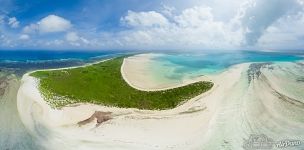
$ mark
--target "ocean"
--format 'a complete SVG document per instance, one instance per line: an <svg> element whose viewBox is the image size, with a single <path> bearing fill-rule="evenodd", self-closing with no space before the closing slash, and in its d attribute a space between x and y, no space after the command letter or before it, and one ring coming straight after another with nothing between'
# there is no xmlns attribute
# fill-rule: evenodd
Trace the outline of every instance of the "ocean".
<svg viewBox="0 0 304 150"><path fill-rule="evenodd" d="M217 73L222 71L230 66L241 63L252 62L268 62L291 61L295 61L302 60L304 53L302 52L293 53L283 52L273 52L251 51L221 51L207 52L205 51L193 53L189 53L184 51L185 52L163 53L154 59L156 67L175 67L173 74L208 74ZM5 69L3 68L23 70L17 73L20 75L28 70L42 69L63 67L76 66L95 61L109 58L121 55L140 53L142 53L137 51L66 51L36 50L0 50L0 69Z"/></svg>
<svg viewBox="0 0 304 150"><path fill-rule="evenodd" d="M303 52L294 52L290 53L286 52L273 52L251 51L217 51L213 52L207 52L185 53L187 52L179 53L169 53L165 54L163 53L154 58L150 66L152 75L156 81L163 82L170 84L179 83L186 79L193 78L200 76L207 75L211 75L220 73L224 71L228 68L233 65L244 63L255 62L266 62L270 63L285 62L293 62L303 60L304 56Z"/></svg>

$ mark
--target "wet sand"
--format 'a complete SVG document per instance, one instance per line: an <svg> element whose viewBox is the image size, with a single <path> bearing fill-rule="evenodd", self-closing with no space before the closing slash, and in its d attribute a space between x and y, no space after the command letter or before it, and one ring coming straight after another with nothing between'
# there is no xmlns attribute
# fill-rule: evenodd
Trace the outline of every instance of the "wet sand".
<svg viewBox="0 0 304 150"><path fill-rule="evenodd" d="M0 121L1 119L0 128L0 149L7 150L22 150L20 149L29 150L37 150L41 149L40 144L35 142L35 138L31 136L27 129L23 124L19 116L17 108L17 94L20 84L19 78L18 80L16 76L9 74L11 73L6 73L0 72Z"/></svg>

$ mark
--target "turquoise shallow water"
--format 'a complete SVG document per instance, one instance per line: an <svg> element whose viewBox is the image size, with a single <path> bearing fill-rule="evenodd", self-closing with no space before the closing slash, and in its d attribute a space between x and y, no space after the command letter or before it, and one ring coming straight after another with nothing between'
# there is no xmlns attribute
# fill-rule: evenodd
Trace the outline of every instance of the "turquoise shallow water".
<svg viewBox="0 0 304 150"><path fill-rule="evenodd" d="M233 65L242 63L251 62L291 62L298 61L304 58L299 55L304 55L300 51L299 53L273 52L263 52L241 51L235 51L231 52L216 52L185 54L187 53L162 54L158 56L153 59L152 71L156 80L163 82L182 82L183 79L197 77L197 76L214 74L219 73L223 71Z"/></svg>

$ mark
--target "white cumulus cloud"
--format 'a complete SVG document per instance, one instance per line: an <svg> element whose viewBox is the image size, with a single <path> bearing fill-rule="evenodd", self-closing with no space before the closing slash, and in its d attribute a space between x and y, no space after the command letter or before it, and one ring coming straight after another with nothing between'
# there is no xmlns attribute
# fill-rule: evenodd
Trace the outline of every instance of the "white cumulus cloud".
<svg viewBox="0 0 304 150"><path fill-rule="evenodd" d="M4 15L0 15L0 24L3 24L4 22L5 15L4 17Z"/></svg>
<svg viewBox="0 0 304 150"><path fill-rule="evenodd" d="M74 32L70 32L68 33L67 33L65 37L67 41L74 42L79 40L80 39L78 35L76 35L78 34Z"/></svg>
<svg viewBox="0 0 304 150"><path fill-rule="evenodd" d="M224 20L215 16L214 9L208 6L195 6L178 11L174 8L157 11L146 11L140 12L128 11L127 15L121 18L121 22L132 28L121 32L112 34L112 37L107 36L100 41L112 46L136 48L142 49L147 47L154 49L214 49L225 49L262 48L266 46L279 45L274 48L279 48L290 43L293 45L302 46L298 44L304 38L304 33L301 27L304 23L299 15L290 19L281 19L288 17L292 13L297 14L304 11L303 7L299 9L297 5L302 5L301 0L292 0L288 1L282 0L271 0L267 1L259 0L247 0L239 4L239 8L235 12L233 16ZM290 25L296 28L294 29L290 28Z"/></svg>
<svg viewBox="0 0 304 150"><path fill-rule="evenodd" d="M40 32L46 32L44 33L51 32L60 32L68 30L72 25L70 21L58 16L54 15L49 15L41 20L37 23L39 27Z"/></svg>
<svg viewBox="0 0 304 150"><path fill-rule="evenodd" d="M173 49L183 49L190 48L194 49L213 48L219 48L224 47L228 48L237 47L240 45L242 38L242 33L240 29L232 29L231 23L226 23L221 21L215 20L210 7L200 6L201 7L196 6L184 10L177 14L166 15L171 18L166 18L159 12L135 12L131 11L122 19L123 23L127 23L132 29L117 33L111 38L101 40L106 43L114 42L112 45L135 48L137 47L144 48L146 47L158 49L166 48ZM157 17L150 17L152 16L159 16Z"/></svg>
<svg viewBox="0 0 304 150"><path fill-rule="evenodd" d="M304 22L304 12L300 12L293 15L288 15L279 19L279 20L265 30L264 34L262 35L258 41L258 45L263 46L261 47L268 48L277 49L279 48L284 49L288 48L299 49L299 47L304 47L302 40L304 36L304 30L303 26Z"/></svg>
<svg viewBox="0 0 304 150"><path fill-rule="evenodd" d="M212 9L209 7L192 7L194 8L185 9L182 13L181 15L177 16L174 18L178 24L184 27L198 27L202 25L213 21L213 15L211 11Z"/></svg>
<svg viewBox="0 0 304 150"><path fill-rule="evenodd" d="M153 11L143 12L138 12L128 11L128 14L124 17L121 18L121 22L126 25L134 27L158 27L167 26L169 23L167 19L161 14L157 12Z"/></svg>
<svg viewBox="0 0 304 150"><path fill-rule="evenodd" d="M255 45L259 39L264 33L267 28L273 24L279 19L285 16L288 12L290 10L296 5L295 0L256 0L254 1L249 1L254 4L250 6L252 7L248 7L242 19L242 23L245 29L246 28L247 28L247 32L245 34L245 38L246 44L251 45Z"/></svg>
<svg viewBox="0 0 304 150"><path fill-rule="evenodd" d="M28 25L23 28L23 32L28 33L34 33L38 31L38 29L39 29L37 24L32 24Z"/></svg>
<svg viewBox="0 0 304 150"><path fill-rule="evenodd" d="M23 40L27 40L30 39L30 36L26 34L23 34L19 36L19 39Z"/></svg>
<svg viewBox="0 0 304 150"><path fill-rule="evenodd" d="M19 22L16 17L11 17L13 18L9 18L8 21L8 25L12 28L18 28L19 26Z"/></svg>
<svg viewBox="0 0 304 150"><path fill-rule="evenodd" d="M76 47L87 45L92 43L91 42L85 38L81 36L79 36L77 32L68 32L65 36L65 38L68 43L69 44L73 46L77 46Z"/></svg>
<svg viewBox="0 0 304 150"><path fill-rule="evenodd" d="M61 32L66 31L72 27L72 25L70 21L66 19L59 16L54 15L50 15L42 19L36 23L33 23L29 25L24 27L23 30L26 33L30 33L37 32L44 33Z"/></svg>

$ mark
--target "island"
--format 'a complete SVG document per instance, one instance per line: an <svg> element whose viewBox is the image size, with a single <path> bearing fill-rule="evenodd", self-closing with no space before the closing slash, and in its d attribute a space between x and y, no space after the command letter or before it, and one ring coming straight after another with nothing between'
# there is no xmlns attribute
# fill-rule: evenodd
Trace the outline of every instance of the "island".
<svg viewBox="0 0 304 150"><path fill-rule="evenodd" d="M208 81L199 81L186 85L169 89L158 90L154 91L146 91L134 88L125 81L121 72L121 67L126 56L122 56L97 63L81 67L51 70L44 70L31 73L30 76L37 78L39 82L38 87L45 101L47 101L50 106L54 108L61 108L70 104L85 103L89 103L107 106L110 106L126 108L133 108L155 110L160 110L173 108L188 100L204 93L213 87L213 83Z"/></svg>

